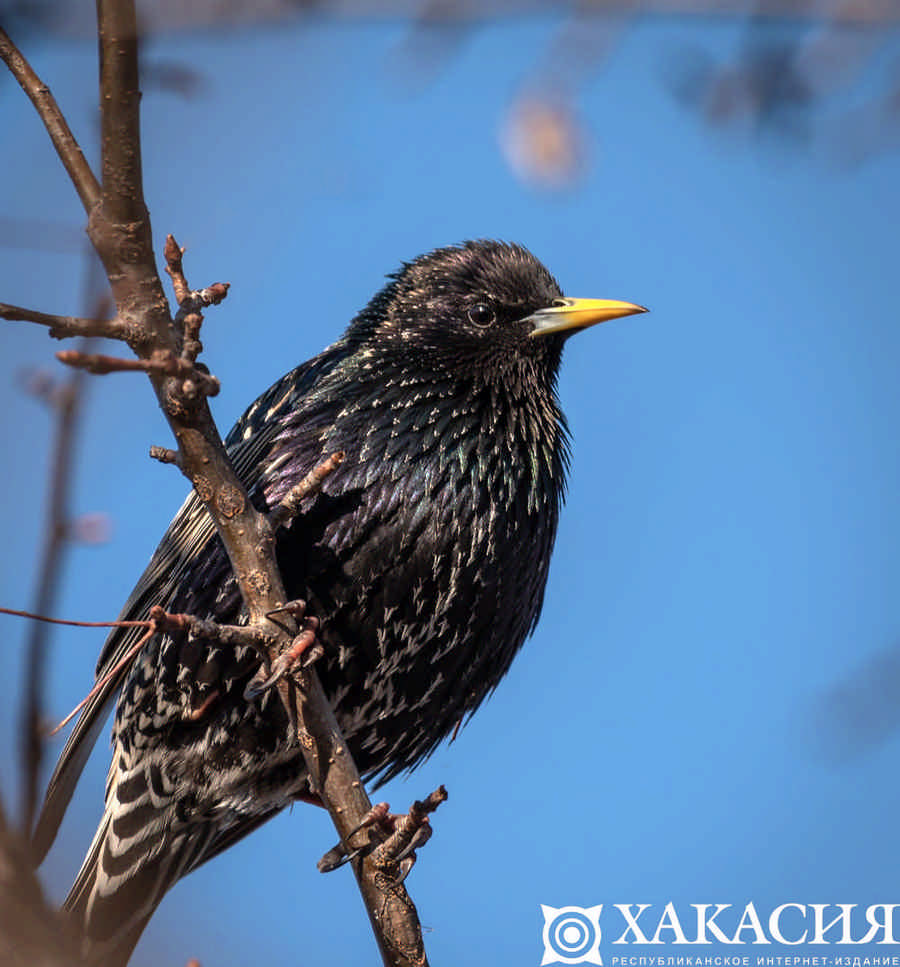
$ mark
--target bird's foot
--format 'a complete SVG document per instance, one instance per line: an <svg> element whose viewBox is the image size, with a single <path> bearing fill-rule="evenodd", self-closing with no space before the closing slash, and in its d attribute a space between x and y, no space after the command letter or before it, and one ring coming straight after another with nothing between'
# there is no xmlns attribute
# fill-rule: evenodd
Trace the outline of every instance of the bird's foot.
<svg viewBox="0 0 900 967"><path fill-rule="evenodd" d="M422 847L433 833L428 814L447 798L446 788L441 786L425 800L414 802L407 814L391 814L387 803L379 803L372 807L357 827L348 834L346 840L365 830L369 831L366 843L355 849L347 849L343 842L339 843L325 854L317 864L320 872L331 872L360 855L369 855L377 868L391 873L397 882L402 882L410 872L417 858L416 850Z"/></svg>
<svg viewBox="0 0 900 967"><path fill-rule="evenodd" d="M423 846L432 837L433 830L427 816L421 820L421 824L412 833L405 845L394 854L388 847L389 842L381 845L380 850L385 850L385 857L381 862L390 863L397 863L399 870L396 882L403 882L411 871L417 859L417 850ZM397 828L392 836L402 838L401 824L399 820L407 819L406 813L398 818Z"/></svg>
<svg viewBox="0 0 900 967"><path fill-rule="evenodd" d="M348 843L352 837L365 830L377 830L386 826L382 833L383 837L393 830L393 820L400 817L392 816L389 812L389 804L385 802L380 802L371 807L357 826L348 833L346 837ZM345 846L344 842L340 842L330 849L317 863L317 868L323 873L334 871L375 846L372 842L368 841L360 847L350 850Z"/></svg>
<svg viewBox="0 0 900 967"><path fill-rule="evenodd" d="M248 700L255 698L278 683L283 677L298 668L307 668L324 654L324 650L316 635L319 625L319 619L313 616L305 616L305 602L296 600L270 613L266 617L281 613L291 614L300 624L300 628L289 647L278 656L267 670L263 665L245 688L244 697Z"/></svg>

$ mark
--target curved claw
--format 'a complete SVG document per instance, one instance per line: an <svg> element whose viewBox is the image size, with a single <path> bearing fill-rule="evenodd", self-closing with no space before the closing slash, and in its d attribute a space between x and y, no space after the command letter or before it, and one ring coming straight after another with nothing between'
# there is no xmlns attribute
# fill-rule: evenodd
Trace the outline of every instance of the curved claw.
<svg viewBox="0 0 900 967"><path fill-rule="evenodd" d="M394 857L395 861L401 864L401 871L404 861L409 858L412 862L408 865L410 870L415 861L415 851L426 843L432 836L433 830L426 818L422 825L416 830L407 846ZM408 872L402 874L404 878Z"/></svg>
<svg viewBox="0 0 900 967"><path fill-rule="evenodd" d="M324 655L324 649L317 640L316 635L318 620L314 618L307 618L304 629L293 639L290 647L283 652L272 664L267 677L260 679L262 668L246 686L244 692L245 699L252 700L275 685L285 675L298 665L302 668L307 667Z"/></svg>
<svg viewBox="0 0 900 967"><path fill-rule="evenodd" d="M317 863L317 867L321 873L331 872L341 867L363 853L373 849L375 844L367 843L348 853L343 843L339 842L326 853ZM347 834L346 839L348 840L361 830L382 824L390 819L389 806L388 802L380 802L372 806L356 827Z"/></svg>
<svg viewBox="0 0 900 967"><path fill-rule="evenodd" d="M369 845L357 848L348 854L342 844L338 844L321 857L317 863L317 869L322 873L333 872L348 863L368 849Z"/></svg>

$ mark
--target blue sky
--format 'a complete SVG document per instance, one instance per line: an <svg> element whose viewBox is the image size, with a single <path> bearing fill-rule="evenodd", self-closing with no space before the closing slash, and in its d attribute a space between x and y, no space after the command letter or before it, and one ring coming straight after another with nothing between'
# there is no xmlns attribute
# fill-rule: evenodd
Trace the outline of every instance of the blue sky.
<svg viewBox="0 0 900 967"><path fill-rule="evenodd" d="M833 701L834 689L900 644L900 492L897 276L898 155L885 154L854 170L840 166L818 143L808 149L713 132L673 102L660 81L665 58L682 42L726 52L738 37L730 26L647 23L626 33L578 99L592 159L582 184L560 193L539 193L515 180L497 147L497 125L558 23L533 18L481 28L430 85L395 64L405 28L388 24L324 24L157 40L149 52L194 63L206 81L192 102L151 94L144 103L145 177L158 251L167 230L189 249L185 268L193 285L228 279L232 292L205 323L206 361L223 382L214 410L223 430L275 377L332 341L402 258L467 237L494 236L523 242L547 263L569 295L637 300L653 311L579 335L567 348L559 390L575 436L573 468L542 620L503 685L460 736L413 775L378 794L399 810L443 781L451 793L411 880L433 964L540 964L541 906L694 903L894 903L900 737L888 728L878 742L854 741ZM322 877L313 864L335 839L324 814L298 806L181 884L164 903L137 952L135 964L183 963L190 955L217 967L260 962L358 964L376 956L348 871ZM75 493L77 510L108 512L115 526L108 545L72 549L58 614L79 619L113 619L186 490L180 475L145 458L150 443L168 443L166 428L140 378L118 375L92 381ZM0 503L2 604L27 608L43 508L49 417L15 382L22 367L46 365L55 347L38 329L4 323L0 380L6 499ZM9 81L0 84L2 215L82 224L78 202L20 91ZM77 257L10 248L0 262L0 299L50 311L78 313L82 263ZM101 741L43 876L51 895L64 896L99 815L108 751ZM93 45L40 43L31 56L86 142L94 93ZM65 629L56 634L48 713L58 719L85 693L102 638L95 632ZM13 739L24 625L2 618L8 675L0 693L0 779L8 802L16 787Z"/></svg>

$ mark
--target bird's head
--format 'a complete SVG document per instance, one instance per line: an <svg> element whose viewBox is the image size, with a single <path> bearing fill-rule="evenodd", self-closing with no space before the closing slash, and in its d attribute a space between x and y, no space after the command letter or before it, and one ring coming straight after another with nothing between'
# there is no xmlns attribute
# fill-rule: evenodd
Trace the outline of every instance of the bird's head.
<svg viewBox="0 0 900 967"><path fill-rule="evenodd" d="M353 323L347 337L419 369L494 374L522 365L555 375L564 341L572 333L610 319L647 310L631 303L606 300L565 298L559 286L546 267L521 245L480 239L433 251L405 264Z"/></svg>

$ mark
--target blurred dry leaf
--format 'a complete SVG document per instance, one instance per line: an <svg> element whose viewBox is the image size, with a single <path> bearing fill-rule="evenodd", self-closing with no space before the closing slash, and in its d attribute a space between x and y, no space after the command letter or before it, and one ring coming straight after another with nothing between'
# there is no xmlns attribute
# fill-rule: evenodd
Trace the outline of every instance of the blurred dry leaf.
<svg viewBox="0 0 900 967"><path fill-rule="evenodd" d="M505 120L501 136L501 143L505 158L516 175L524 181L546 188L563 188L573 185L585 169L586 151L582 127L569 106L561 99L530 94L513 103Z"/></svg>
<svg viewBox="0 0 900 967"><path fill-rule="evenodd" d="M83 513L70 521L68 530L70 538L82 544L94 545L107 543L111 538L113 528L111 518L108 514L100 512Z"/></svg>

